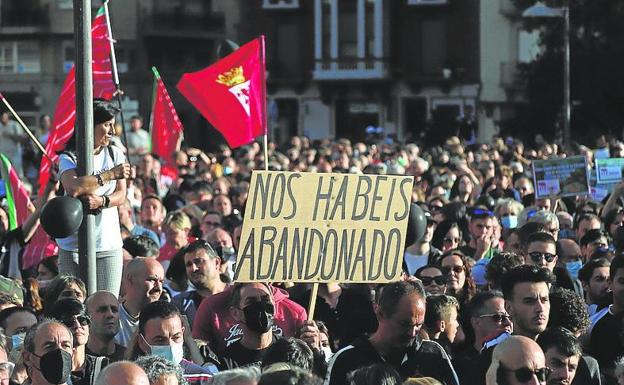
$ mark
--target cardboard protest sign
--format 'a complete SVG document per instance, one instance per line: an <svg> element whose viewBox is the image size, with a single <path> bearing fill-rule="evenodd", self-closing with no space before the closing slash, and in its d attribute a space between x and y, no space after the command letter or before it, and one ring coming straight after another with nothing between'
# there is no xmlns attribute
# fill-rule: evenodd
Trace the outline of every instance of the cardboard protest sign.
<svg viewBox="0 0 624 385"><path fill-rule="evenodd" d="M413 176L397 176L253 171L245 213L234 277L235 282L274 281L313 282L388 282L398 280L400 275L413 182Z"/></svg>
<svg viewBox="0 0 624 385"><path fill-rule="evenodd" d="M608 159L596 159L596 176L598 184L616 184L622 181L622 171L624 168L624 158L610 158Z"/></svg>
<svg viewBox="0 0 624 385"><path fill-rule="evenodd" d="M573 157L542 160L536 160L532 162L535 191L535 195L537 199L582 195L586 195L590 193L587 169L587 159L583 156L573 156Z"/></svg>

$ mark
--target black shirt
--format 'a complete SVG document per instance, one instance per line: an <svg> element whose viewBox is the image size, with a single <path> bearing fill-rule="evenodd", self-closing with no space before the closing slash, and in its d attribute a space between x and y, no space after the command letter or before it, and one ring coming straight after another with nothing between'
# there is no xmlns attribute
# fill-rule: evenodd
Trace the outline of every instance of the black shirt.
<svg viewBox="0 0 624 385"><path fill-rule="evenodd" d="M241 340L236 341L230 345L224 350L219 368L221 370L233 369L237 367L256 366L260 368L262 361L268 350L277 340L277 336L273 334L273 339L270 345L264 349L254 350L246 348L241 344Z"/></svg>
<svg viewBox="0 0 624 385"><path fill-rule="evenodd" d="M384 358L377 352L367 336L362 336L354 341L352 345L347 346L335 354L330 361L326 381L330 385L349 385L348 374L354 370L377 363L385 363L391 365L401 376L403 380L412 377L432 377L446 385L459 385L459 381L448 356L440 345L432 341L416 338L404 351L399 354L390 357Z"/></svg>
<svg viewBox="0 0 624 385"><path fill-rule="evenodd" d="M85 359L84 370L82 371L71 372L71 381L72 385L93 385L95 381L94 381L97 374L95 373L96 365L96 360L101 357L97 357L87 354L86 353ZM109 364L109 360L103 356L100 370L107 366Z"/></svg>
<svg viewBox="0 0 624 385"><path fill-rule="evenodd" d="M101 355L91 351L88 347L88 345L85 349L85 352L89 355L96 357L100 356L108 358L111 363L119 361L124 360L124 357L126 349L125 347L116 343L115 344L115 349L113 353L109 355Z"/></svg>
<svg viewBox="0 0 624 385"><path fill-rule="evenodd" d="M613 315L610 307L596 314L592 318L594 325L590 330L589 353L598 361L600 368L603 373L613 369L615 360L621 355L624 350L624 346L620 340L620 334L622 330L622 315Z"/></svg>

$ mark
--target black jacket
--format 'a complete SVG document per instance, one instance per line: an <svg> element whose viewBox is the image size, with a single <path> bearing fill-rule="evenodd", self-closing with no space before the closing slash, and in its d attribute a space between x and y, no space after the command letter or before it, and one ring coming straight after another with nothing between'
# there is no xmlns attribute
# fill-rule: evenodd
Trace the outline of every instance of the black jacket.
<svg viewBox="0 0 624 385"><path fill-rule="evenodd" d="M412 377L432 377L446 385L460 385L457 376L448 356L442 347L433 341L423 340L417 337L412 344L407 347L402 355L395 360L386 360L378 354L366 335L355 340L352 345L347 346L335 354L330 361L325 383L329 385L349 385L348 374L356 369L378 363L385 363L391 365L401 376L403 380Z"/></svg>

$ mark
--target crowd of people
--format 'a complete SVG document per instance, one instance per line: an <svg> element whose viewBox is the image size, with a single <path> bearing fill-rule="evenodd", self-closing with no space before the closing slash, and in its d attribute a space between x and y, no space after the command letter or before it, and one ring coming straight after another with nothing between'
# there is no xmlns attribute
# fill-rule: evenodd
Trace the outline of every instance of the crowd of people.
<svg viewBox="0 0 624 385"><path fill-rule="evenodd" d="M133 117L126 149L115 136L115 108L105 101L94 102L94 175L78 176L71 141L28 219L15 229L9 230L7 208L0 208L0 384L31 385L178 384L323 384L334 385L425 384L465 385L548 384L624 384L624 183L612 185L610 194L599 202L588 195L536 200L530 161L581 154L587 157L589 169L597 157L624 155L624 142L602 138L600 144L566 149L538 138L531 146L511 138L494 138L490 144L467 144L455 136L431 147L380 140L352 143L346 139L313 141L297 136L284 146L270 145L266 155L257 142L233 150L223 145L214 154L187 147L175 153L173 166L149 151L149 136L144 133L141 116ZM313 291L310 284L279 282L237 283L233 278L252 169L263 169L266 161L270 170L415 176L411 199L426 213L425 235L404 247L402 280L384 284L320 283L313 320L306 315ZM13 262L35 231L42 206L57 194L78 197L96 216L97 291L89 295L80 278L76 236L58 239L59 253L28 269L16 269Z"/></svg>

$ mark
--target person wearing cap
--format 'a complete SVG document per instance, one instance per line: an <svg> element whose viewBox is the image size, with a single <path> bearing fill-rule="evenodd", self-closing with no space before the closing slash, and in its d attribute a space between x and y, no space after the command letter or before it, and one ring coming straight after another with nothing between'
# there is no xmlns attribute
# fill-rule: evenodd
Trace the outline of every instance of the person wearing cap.
<svg viewBox="0 0 624 385"><path fill-rule="evenodd" d="M72 385L89 385L93 384L95 379L102 368L109 364L109 359L105 357L98 357L90 355L86 353L86 347L89 337L91 320L87 314L86 309L80 301L72 298L65 298L57 301L47 314L50 317L57 320L67 327L71 332L73 340L73 349L71 379Z"/></svg>
<svg viewBox="0 0 624 385"><path fill-rule="evenodd" d="M427 223L427 226L424 234L422 238L406 248L404 255L404 268L409 275L413 275L421 267L430 264L435 264L442 254L440 250L431 245L431 242L436 225L430 212L424 211Z"/></svg>
<svg viewBox="0 0 624 385"><path fill-rule="evenodd" d="M459 248L460 251L465 255L472 258L477 261L487 256L491 249L494 226L493 222L495 217L493 212L482 206L478 206L470 210L470 220L469 224L470 240L468 244Z"/></svg>

